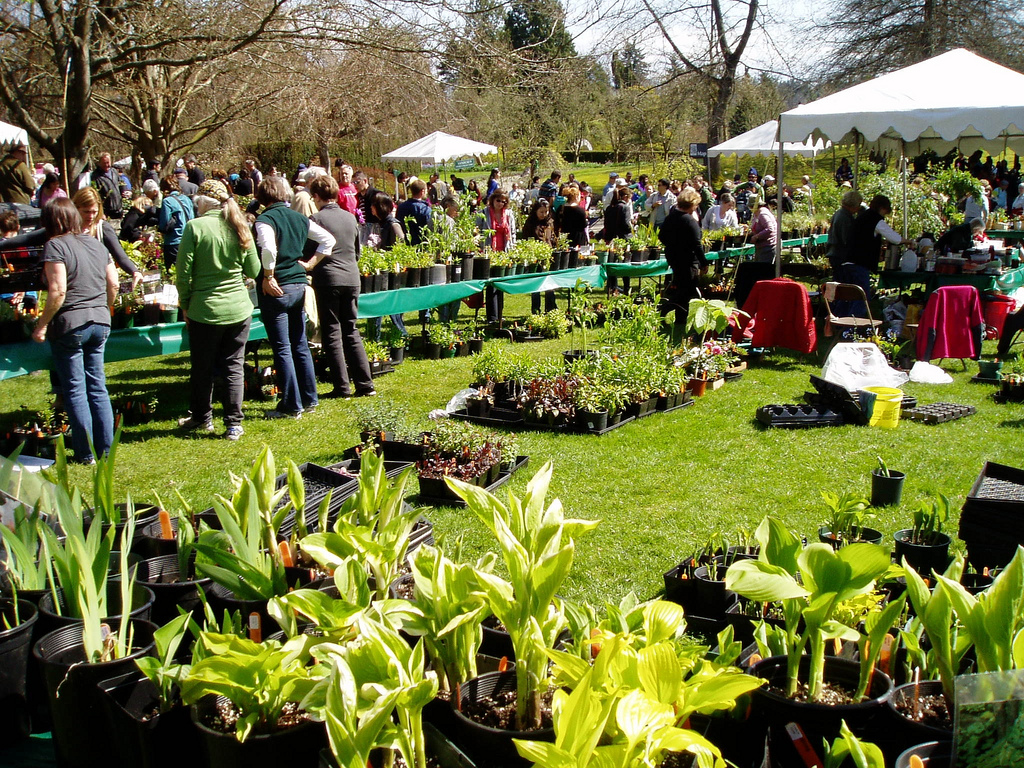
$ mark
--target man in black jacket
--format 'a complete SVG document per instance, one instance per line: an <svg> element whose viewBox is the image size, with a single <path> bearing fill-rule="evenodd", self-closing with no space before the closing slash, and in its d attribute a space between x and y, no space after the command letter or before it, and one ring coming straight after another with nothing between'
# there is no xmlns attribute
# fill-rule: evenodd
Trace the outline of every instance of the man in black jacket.
<svg viewBox="0 0 1024 768"><path fill-rule="evenodd" d="M673 341L680 342L686 327L689 301L697 295L696 288L699 275L707 272L708 264L702 243L700 227L693 215L701 200L699 193L691 188L687 188L682 191L658 232L659 241L665 246L665 257L672 271L668 286L665 291L660 309L662 317L675 310Z"/></svg>

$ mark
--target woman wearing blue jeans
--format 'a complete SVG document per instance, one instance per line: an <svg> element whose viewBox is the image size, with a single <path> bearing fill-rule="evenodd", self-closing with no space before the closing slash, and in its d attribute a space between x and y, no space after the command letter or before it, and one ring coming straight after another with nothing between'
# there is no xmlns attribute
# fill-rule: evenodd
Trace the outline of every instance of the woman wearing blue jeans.
<svg viewBox="0 0 1024 768"><path fill-rule="evenodd" d="M272 347L280 393L280 399L277 408L267 413L267 418L297 418L319 405L314 368L305 333L304 297L307 283L306 270L302 261L307 240L316 241L316 253L331 254L336 241L330 233L287 205L288 189L283 178L269 175L261 181L256 194L258 201L267 208L255 220L256 239L263 269L263 278L259 296L261 317Z"/></svg>
<svg viewBox="0 0 1024 768"><path fill-rule="evenodd" d="M44 249L44 273L47 284L47 302L32 335L35 342L49 340L71 427L71 437L75 460L84 463L95 463L90 443L99 457L108 453L113 441L113 411L105 385L104 348L110 329L110 307L118 291L118 276L109 253L97 239L82 234L83 226L78 210L70 200L63 198L50 201L42 212L42 220L49 239Z"/></svg>

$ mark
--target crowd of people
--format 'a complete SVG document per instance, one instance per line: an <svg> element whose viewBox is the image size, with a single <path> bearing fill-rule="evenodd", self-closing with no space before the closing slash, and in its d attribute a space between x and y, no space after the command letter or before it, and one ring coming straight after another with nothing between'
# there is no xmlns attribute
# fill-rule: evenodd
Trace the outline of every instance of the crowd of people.
<svg viewBox="0 0 1024 768"><path fill-rule="evenodd" d="M112 426L102 370L103 347L111 324L107 308L118 285L115 266L131 276L134 289L143 277L120 243L151 239L154 228L161 233L164 266L176 268L175 283L191 336L190 413L179 420L181 428L213 432L213 377L224 377L224 437L234 440L242 436L243 357L254 303L260 308L277 370L280 400L267 417L297 419L317 408L319 399L306 330L306 286L313 295L334 398L376 394L357 322L360 252L367 245L386 251L401 243L419 245L435 227L453 229L464 213L473 216L482 246L499 253L511 249L519 237L584 249L596 238L609 244L630 238L642 224L656 232L671 270L661 307L681 327L701 273L707 270L701 231L747 228L759 262L773 263L779 235L776 216L779 197L774 178L751 168L746 178L734 177L715 191L701 175L684 181L612 172L601 190L555 169L545 180L506 184L496 167L485 181L431 173L426 180L404 173L396 176L396 196L377 189L369 175L340 160L330 171L313 163L299 165L290 180L272 166L264 176L253 159L244 160L236 173L214 168L208 175L189 154L167 175L158 162L147 163L137 188L113 165L109 153L100 154L94 169L75 180L68 193L52 165L36 176L27 166L25 145L14 145L0 164L0 196L6 201L42 208L44 228L18 235L18 216L11 211L0 218L0 248L43 247L48 299L33 336L52 344L57 388L65 397L76 457L87 462L110 446ZM907 242L886 223L892 203L881 194L865 204L858 192L849 187L831 221L827 252L836 280L869 287L883 242ZM968 239L988 212L998 207L1017 213L1024 211L1024 184L1019 183L1019 166L976 162L974 157L964 161L982 180L984 195L964 201ZM783 186L783 210L792 210L796 198L813 210L813 186L806 176L798 188ZM501 323L504 294L488 286L484 298L488 323ZM554 291L531 296L533 312L556 310ZM852 170L845 158L836 171L836 184L851 187ZM456 318L459 302L439 308L442 322ZM380 334L380 318L368 322L369 334ZM390 320L404 334L401 314ZM1014 183L1020 184L1015 197L1007 192ZM255 280L255 299L246 284ZM26 295L7 300L34 301Z"/></svg>

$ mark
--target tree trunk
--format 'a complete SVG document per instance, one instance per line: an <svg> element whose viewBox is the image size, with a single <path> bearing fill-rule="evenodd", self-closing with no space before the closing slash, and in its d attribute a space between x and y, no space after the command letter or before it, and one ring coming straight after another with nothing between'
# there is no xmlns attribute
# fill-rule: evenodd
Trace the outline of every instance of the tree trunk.
<svg viewBox="0 0 1024 768"><path fill-rule="evenodd" d="M709 115L708 132L708 146L714 146L725 140L725 128L726 122L725 117L732 94L734 82L733 78L726 74L717 83L715 100ZM708 183L713 183L713 179L718 178L720 171L720 156L709 158L710 178Z"/></svg>

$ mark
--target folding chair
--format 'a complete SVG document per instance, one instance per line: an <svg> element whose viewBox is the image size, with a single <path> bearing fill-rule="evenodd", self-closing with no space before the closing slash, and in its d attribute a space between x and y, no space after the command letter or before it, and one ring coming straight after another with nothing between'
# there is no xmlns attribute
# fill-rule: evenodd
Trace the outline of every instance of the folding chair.
<svg viewBox="0 0 1024 768"><path fill-rule="evenodd" d="M882 324L882 320L875 320L872 315L867 297L862 287L856 284L842 283L827 283L821 286L820 290L826 309L826 327L829 326L840 335L847 330L854 330L860 334L863 330L873 336ZM832 302L858 302L864 302L868 316L864 318L852 316L836 316L832 309ZM831 293L833 299L828 299Z"/></svg>

